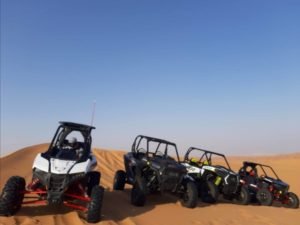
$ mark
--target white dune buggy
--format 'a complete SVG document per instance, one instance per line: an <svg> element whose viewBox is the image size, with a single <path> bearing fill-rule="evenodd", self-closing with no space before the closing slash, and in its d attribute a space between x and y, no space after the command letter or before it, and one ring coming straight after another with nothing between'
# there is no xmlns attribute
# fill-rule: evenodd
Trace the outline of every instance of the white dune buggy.
<svg viewBox="0 0 300 225"><path fill-rule="evenodd" d="M104 188L99 185L101 173L94 170L97 164L96 158L91 151L91 132L94 127L86 125L68 122L61 122L47 151L43 153L39 153L36 157L33 164L33 172L32 181L26 186L25 179L19 176L12 176L6 183L0 196L0 215L9 216L14 214L20 209L22 205L30 204L58 205L63 204L77 210L83 211L87 213L87 222L96 222L100 221L103 196L104 192Z"/></svg>

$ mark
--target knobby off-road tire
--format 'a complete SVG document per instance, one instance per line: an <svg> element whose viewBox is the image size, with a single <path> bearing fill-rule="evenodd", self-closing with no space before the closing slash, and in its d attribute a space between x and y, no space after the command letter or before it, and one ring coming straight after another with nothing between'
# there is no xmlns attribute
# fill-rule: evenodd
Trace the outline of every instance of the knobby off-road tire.
<svg viewBox="0 0 300 225"><path fill-rule="evenodd" d="M101 174L100 172L96 171L92 171L87 174L88 178L87 183L87 192L88 196L91 196L91 193L94 186L98 186L100 184Z"/></svg>
<svg viewBox="0 0 300 225"><path fill-rule="evenodd" d="M287 207L292 208L299 208L299 200L298 196L294 193L293 192L289 192L288 194L287 192L287 196L289 200L287 204L286 205Z"/></svg>
<svg viewBox="0 0 300 225"><path fill-rule="evenodd" d="M145 181L141 178L137 179L133 185L131 192L131 203L132 205L140 207L145 205L146 201L146 188Z"/></svg>
<svg viewBox="0 0 300 225"><path fill-rule="evenodd" d="M183 193L182 205L188 208L195 208L198 202L198 190L196 184L193 182L188 182L186 185L184 195Z"/></svg>
<svg viewBox="0 0 300 225"><path fill-rule="evenodd" d="M208 199L210 199L211 202L209 203L214 203L218 201L219 196L219 192L218 188L214 183L213 181L209 180L205 182L207 183L205 184L207 189L207 193Z"/></svg>
<svg viewBox="0 0 300 225"><path fill-rule="evenodd" d="M22 177L16 176L12 176L14 177L10 177L4 187L2 192L0 196L0 215L5 216L10 216L15 214L21 207L23 201L25 189L25 179Z"/></svg>
<svg viewBox="0 0 300 225"><path fill-rule="evenodd" d="M250 203L251 197L249 192L247 188L243 186L242 185L240 192L239 192L237 197L235 198L235 202L238 204L242 205L246 205Z"/></svg>
<svg viewBox="0 0 300 225"><path fill-rule="evenodd" d="M122 170L118 170L115 174L114 178L113 187L114 190L124 190L125 185L126 181L126 172Z"/></svg>
<svg viewBox="0 0 300 225"><path fill-rule="evenodd" d="M204 182L205 181L201 181L195 184L197 184L198 191L198 195L201 199L201 201L207 203L211 204L215 203L215 199L212 198L211 195L209 195L208 187L206 181Z"/></svg>
<svg viewBox="0 0 300 225"><path fill-rule="evenodd" d="M88 206L87 217L87 222L92 223L96 223L100 221L101 219L101 212L103 199L104 193L104 188L101 186L95 186L92 188L91 195L91 200Z"/></svg>
<svg viewBox="0 0 300 225"><path fill-rule="evenodd" d="M272 194L268 189L264 188L259 190L258 189L256 196L256 197L258 201L261 205L268 206L272 205L273 201L273 196Z"/></svg>

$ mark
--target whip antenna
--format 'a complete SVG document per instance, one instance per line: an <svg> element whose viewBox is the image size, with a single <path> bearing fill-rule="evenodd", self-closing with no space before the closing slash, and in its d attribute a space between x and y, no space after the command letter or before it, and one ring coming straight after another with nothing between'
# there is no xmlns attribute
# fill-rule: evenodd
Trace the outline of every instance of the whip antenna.
<svg viewBox="0 0 300 225"><path fill-rule="evenodd" d="M93 125L95 112L96 102L96 101L93 102L92 111L91 123L91 127Z"/></svg>

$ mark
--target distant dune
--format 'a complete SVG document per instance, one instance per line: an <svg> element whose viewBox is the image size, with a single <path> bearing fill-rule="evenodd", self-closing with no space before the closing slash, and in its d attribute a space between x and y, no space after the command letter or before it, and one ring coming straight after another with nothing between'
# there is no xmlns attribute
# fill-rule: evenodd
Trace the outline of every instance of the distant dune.
<svg viewBox="0 0 300 225"><path fill-rule="evenodd" d="M155 195L148 198L145 207L138 208L130 205L130 190L128 186L125 191L118 192L112 191L112 182L115 170L123 168L123 156L124 152L99 149L93 149L99 163L98 170L102 173L101 183L106 189L103 205L103 210L102 221L98 224L109 225L202 225L289 225L298 225L300 220L300 209L287 209L283 207L266 207L255 205L243 206L235 205L229 202L223 202L213 205L206 204L199 202L198 206L194 209L183 208L179 203L176 197ZM4 224L11 225L74 225L87 224L80 214L74 211L64 207L58 209L45 206L25 206L14 217L0 217L0 225ZM282 179L290 184L291 190L300 195L300 153L286 155L247 157L228 157L230 163L233 169L238 170L241 166L243 160L251 160L272 165ZM0 158L0 188L2 189L7 179L13 175L24 176L27 182L31 180L31 168L33 160L37 153L45 151L49 145L42 144L25 148L7 156Z"/></svg>

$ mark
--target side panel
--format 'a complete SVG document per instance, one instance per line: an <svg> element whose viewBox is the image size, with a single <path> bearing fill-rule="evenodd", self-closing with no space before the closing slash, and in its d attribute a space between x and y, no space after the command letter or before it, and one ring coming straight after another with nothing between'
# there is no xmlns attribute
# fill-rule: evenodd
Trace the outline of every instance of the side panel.
<svg viewBox="0 0 300 225"><path fill-rule="evenodd" d="M133 169L134 168L136 167L136 160L134 158L132 153L129 153L124 155L124 164L126 172L127 180L127 181L129 184L133 184L134 183L135 175Z"/></svg>
<svg viewBox="0 0 300 225"><path fill-rule="evenodd" d="M40 153L35 157L32 168L34 168L32 169L36 168L45 172L48 172L49 168L49 161L41 156L41 153Z"/></svg>
<svg viewBox="0 0 300 225"><path fill-rule="evenodd" d="M204 166L202 167L205 171L206 170L214 172L216 171L216 168L211 166Z"/></svg>
<svg viewBox="0 0 300 225"><path fill-rule="evenodd" d="M91 157L93 158L87 160L87 161L75 164L73 168L70 170L69 174L82 173L86 173L93 170L96 166L97 165L97 161L96 161L95 157Z"/></svg>
<svg viewBox="0 0 300 225"><path fill-rule="evenodd" d="M201 168L194 166L193 166L188 163L182 163L183 166L185 166L189 174L199 174L200 172L201 176L203 174L203 170Z"/></svg>

